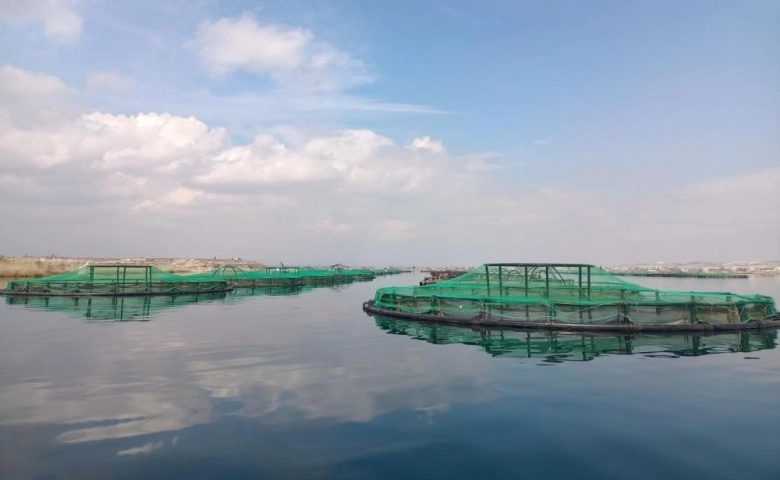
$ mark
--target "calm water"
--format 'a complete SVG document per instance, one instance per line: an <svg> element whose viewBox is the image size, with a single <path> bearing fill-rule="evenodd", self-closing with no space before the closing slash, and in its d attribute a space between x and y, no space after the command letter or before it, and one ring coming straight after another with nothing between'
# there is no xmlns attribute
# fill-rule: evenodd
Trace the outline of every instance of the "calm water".
<svg viewBox="0 0 780 480"><path fill-rule="evenodd" d="M466 479L489 478L780 479L780 354L775 333L696 337L599 337L475 331L450 327L434 327L365 316L359 307L381 285L418 283L420 276L402 275L336 289L318 289L286 295L266 294L193 299L111 302L28 302L27 306L0 302L0 479L55 478L213 478ZM748 280L653 279L633 277L633 281L659 287L769 294L780 300L780 278L752 278Z"/></svg>

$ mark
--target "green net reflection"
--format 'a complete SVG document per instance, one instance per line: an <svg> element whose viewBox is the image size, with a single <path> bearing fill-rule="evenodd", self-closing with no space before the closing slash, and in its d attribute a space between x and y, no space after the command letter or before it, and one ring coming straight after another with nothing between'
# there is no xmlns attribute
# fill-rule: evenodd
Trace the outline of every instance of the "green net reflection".
<svg viewBox="0 0 780 480"><path fill-rule="evenodd" d="M9 305L14 305L41 311L64 313L72 317L82 318L91 321L107 321L111 322L134 321L147 321L156 315L166 310L202 303L208 303L226 298L227 292L219 293L190 294L172 295L116 296L96 296L92 297L72 296L54 296L50 297L38 296L6 296L5 302Z"/></svg>
<svg viewBox="0 0 780 480"><path fill-rule="evenodd" d="M442 319L528 323L540 322L579 325L629 323L638 325L735 324L775 319L778 313L772 298L760 295L742 295L730 293L658 290L627 282L596 266L583 264L486 264L453 279L426 286L380 288L376 293L372 306L377 310L412 316L421 315Z"/></svg>
<svg viewBox="0 0 780 480"><path fill-rule="evenodd" d="M436 345L457 344L477 346L490 356L520 358L537 358L546 363L580 362L589 361L604 355L641 355L647 358L663 358L707 355L725 353L746 353L775 348L778 333L774 330L760 333L746 332L712 335L642 335L638 336L582 335L568 333L524 332L508 330L475 329L453 326L422 323L377 316L375 320L377 326L389 334L406 336Z"/></svg>
<svg viewBox="0 0 780 480"><path fill-rule="evenodd" d="M164 311L182 308L190 305L215 303L234 303L257 297L293 296L302 293L306 287L269 287L265 288L236 288L227 292L167 295L119 296L44 296L22 295L5 295L6 304L42 311L65 314L90 321L124 322L129 321L148 321Z"/></svg>
<svg viewBox="0 0 780 480"><path fill-rule="evenodd" d="M115 265L96 264L88 265L67 273L43 278L11 281L2 293L7 295L80 296L102 296L177 294L223 292L231 289L224 280L214 278L206 279L192 278L167 272L150 265Z"/></svg>

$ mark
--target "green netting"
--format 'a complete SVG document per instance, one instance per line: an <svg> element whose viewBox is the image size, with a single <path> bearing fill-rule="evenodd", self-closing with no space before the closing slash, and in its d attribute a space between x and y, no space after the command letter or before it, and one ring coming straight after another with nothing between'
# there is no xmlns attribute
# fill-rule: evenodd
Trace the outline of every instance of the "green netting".
<svg viewBox="0 0 780 480"><path fill-rule="evenodd" d="M390 334L407 336L433 344L461 344L479 347L492 356L528 358L539 358L550 363L578 361L589 361L602 355L624 355L639 354L649 358L668 358L672 356L692 356L736 352L751 352L775 348L777 334L775 330L759 333L747 332L713 335L687 335L665 336L642 335L638 336L601 336L505 330L474 329L445 325L435 325L376 316L375 321L378 327Z"/></svg>
<svg viewBox="0 0 780 480"><path fill-rule="evenodd" d="M299 287L304 285L299 276L286 272L270 272L266 270L256 270L248 271L231 265L227 265L209 272L198 274L188 275L185 277L195 281L205 281L216 280L223 281L234 287L247 287L251 288L262 287Z"/></svg>
<svg viewBox="0 0 780 480"><path fill-rule="evenodd" d="M109 265L99 264L85 266L73 271L54 276L37 279L29 279L9 282L3 294L49 295L143 295L197 293L209 293L225 291L230 288L224 280L216 279L195 279L167 272L150 265Z"/></svg>
<svg viewBox="0 0 780 480"><path fill-rule="evenodd" d="M380 288L376 293L373 304L378 309L402 313L461 319L497 319L521 322L555 322L565 324L600 324L624 322L646 325L689 324L703 322L716 324L745 322L768 319L778 314L772 297L758 295L741 295L730 293L673 291L653 289L625 281L596 266L583 264L505 264L486 264L453 279L425 286Z"/></svg>
<svg viewBox="0 0 780 480"><path fill-rule="evenodd" d="M230 285L238 287L290 287L307 285L312 286L332 285L356 281L373 280L374 274L368 270L325 269L317 269L309 267L271 267L260 270L247 271L235 266L227 265L209 272L187 276L187 278L203 281L214 279L224 280Z"/></svg>
<svg viewBox="0 0 780 480"><path fill-rule="evenodd" d="M375 268L370 271L376 276L392 275L404 273L405 271L401 269L390 267L384 268Z"/></svg>

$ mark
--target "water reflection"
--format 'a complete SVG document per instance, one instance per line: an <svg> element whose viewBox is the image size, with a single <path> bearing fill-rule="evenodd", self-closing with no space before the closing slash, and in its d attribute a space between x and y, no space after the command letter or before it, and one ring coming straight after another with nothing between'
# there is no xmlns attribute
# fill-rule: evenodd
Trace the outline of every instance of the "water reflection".
<svg viewBox="0 0 780 480"><path fill-rule="evenodd" d="M603 355L641 355L648 358L669 358L740 352L752 352L775 348L777 334L775 330L763 332L743 332L713 335L679 335L669 336L649 335L635 336L593 335L488 329L429 324L375 316L375 322L379 328L392 335L404 335L433 344L459 344L479 346L492 356L527 358L540 358L544 364L553 364L572 361L589 361Z"/></svg>
<svg viewBox="0 0 780 480"><path fill-rule="evenodd" d="M167 309L183 307L189 305L207 303L216 301L233 302L255 296L280 296L297 295L305 290L300 287L275 287L271 288L237 288L230 292L176 295L97 297L80 297L58 296L47 297L33 296L5 296L6 304L20 306L40 311L61 312L73 317L82 318L91 321L123 322L132 321L149 321L157 314Z"/></svg>

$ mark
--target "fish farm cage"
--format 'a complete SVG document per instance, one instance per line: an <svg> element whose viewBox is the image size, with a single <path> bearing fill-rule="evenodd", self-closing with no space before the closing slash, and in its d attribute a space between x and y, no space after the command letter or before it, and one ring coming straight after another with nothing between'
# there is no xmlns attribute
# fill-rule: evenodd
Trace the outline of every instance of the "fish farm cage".
<svg viewBox="0 0 780 480"><path fill-rule="evenodd" d="M271 274L284 274L296 276L301 279L308 285L317 285L343 283L348 283L356 281L370 281L374 279L376 275L373 271L362 269L353 269L339 265L326 268L300 267L269 267L265 270Z"/></svg>
<svg viewBox="0 0 780 480"><path fill-rule="evenodd" d="M317 269L309 267L269 267L259 270L244 270L239 267L231 265L225 265L212 271L198 274L188 275L187 278L200 281L217 280L225 280L230 286L251 288L260 287L291 287L314 286L325 286L348 283L356 281L370 281L376 277L371 270L347 269Z"/></svg>
<svg viewBox="0 0 780 480"><path fill-rule="evenodd" d="M226 292L232 289L224 280L213 278L196 278L170 273L150 265L110 264L91 264L67 273L43 278L11 281L0 294L20 296L118 296L169 295Z"/></svg>
<svg viewBox="0 0 780 480"><path fill-rule="evenodd" d="M542 263L493 263L483 265L452 279L424 286L378 288L373 300L364 303L363 308L367 313L428 322L481 325L526 329L650 332L743 330L780 327L780 316L771 297L760 295L744 295L729 293L661 290L646 287L625 281L597 266L586 264Z"/></svg>
<svg viewBox="0 0 780 480"><path fill-rule="evenodd" d="M198 274L187 275L186 277L192 280L201 281L208 281L212 280L225 282L230 286L236 288L273 288L277 287L284 288L290 288L301 287L305 284L298 276L284 273L278 274L271 273L264 270L244 270L239 267L231 265L225 265L212 271Z"/></svg>

